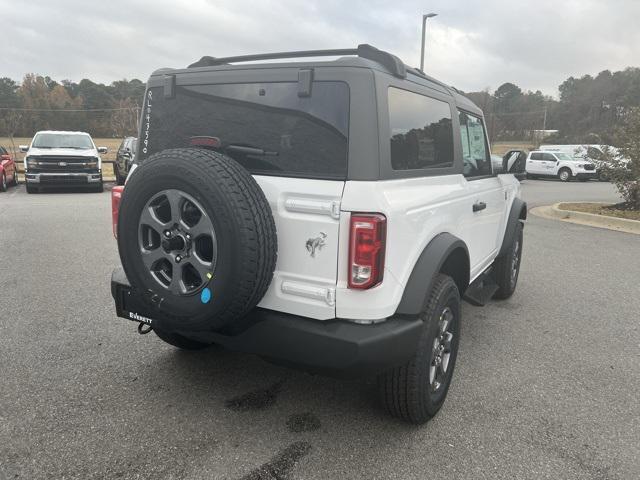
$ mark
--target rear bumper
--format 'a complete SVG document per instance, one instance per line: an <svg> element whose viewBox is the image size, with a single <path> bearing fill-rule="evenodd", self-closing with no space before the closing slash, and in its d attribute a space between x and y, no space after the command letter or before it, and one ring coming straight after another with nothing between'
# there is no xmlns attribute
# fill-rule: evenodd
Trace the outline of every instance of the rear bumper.
<svg viewBox="0 0 640 480"><path fill-rule="evenodd" d="M25 181L30 184L40 185L44 186L55 185L95 185L102 182L102 173L86 173L66 172L44 173L31 173L27 171L25 174Z"/></svg>
<svg viewBox="0 0 640 480"><path fill-rule="evenodd" d="M423 322L416 318L390 318L379 323L363 325L340 319L321 321L259 308L255 308L249 315L248 328L234 335L225 335L214 332L199 332L195 335L185 332L176 332L196 340L216 343L232 350L256 354L272 361L335 377L357 377L373 375L406 362L412 358L417 348ZM118 268L112 273L111 288L118 316L133 321L146 323L152 325L159 312L153 312L130 285L122 269Z"/></svg>

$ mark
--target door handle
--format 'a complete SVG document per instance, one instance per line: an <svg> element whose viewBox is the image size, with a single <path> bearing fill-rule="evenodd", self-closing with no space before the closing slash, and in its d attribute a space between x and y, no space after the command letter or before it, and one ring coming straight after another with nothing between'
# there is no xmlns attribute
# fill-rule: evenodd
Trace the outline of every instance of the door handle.
<svg viewBox="0 0 640 480"><path fill-rule="evenodd" d="M474 203L472 208L474 213L482 210L486 208L486 206L487 206L485 202L476 202L478 203Z"/></svg>

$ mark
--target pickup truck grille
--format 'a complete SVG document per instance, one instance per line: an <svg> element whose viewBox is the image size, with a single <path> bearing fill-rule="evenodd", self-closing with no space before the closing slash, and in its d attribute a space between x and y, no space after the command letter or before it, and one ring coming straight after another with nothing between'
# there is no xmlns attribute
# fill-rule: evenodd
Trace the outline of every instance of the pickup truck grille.
<svg viewBox="0 0 640 480"><path fill-rule="evenodd" d="M592 164L585 164L584 167L584 169L588 171L592 171L595 170L595 166Z"/></svg>
<svg viewBox="0 0 640 480"><path fill-rule="evenodd" d="M80 157L58 156L43 156L39 157L33 157L39 162L37 167L28 168L31 173L52 172L82 172L84 173L97 172L97 167L92 166L90 167L86 165L90 162L95 162L96 160L91 157Z"/></svg>
<svg viewBox="0 0 640 480"><path fill-rule="evenodd" d="M55 175L40 176L40 184L44 185L49 184L88 184L87 177L83 176L77 176Z"/></svg>

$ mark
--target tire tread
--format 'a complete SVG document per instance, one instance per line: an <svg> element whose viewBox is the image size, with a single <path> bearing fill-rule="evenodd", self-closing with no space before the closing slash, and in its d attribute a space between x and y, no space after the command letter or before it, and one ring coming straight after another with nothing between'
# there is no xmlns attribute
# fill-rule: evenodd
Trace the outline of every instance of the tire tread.
<svg viewBox="0 0 640 480"><path fill-rule="evenodd" d="M418 351L415 357L404 365L393 368L378 376L378 394L384 408L390 415L415 424L420 424L429 420L438 411L439 405L435 410L428 407L427 400L429 395L428 382L423 382L423 376L428 374L428 369L425 365L425 354L428 359L431 346L426 344L428 336L423 334L418 345ZM443 274L437 274L433 287L426 300L424 309L420 316L425 323L425 332L430 328L436 314L436 310L443 295L453 287L457 293L457 287L451 277Z"/></svg>

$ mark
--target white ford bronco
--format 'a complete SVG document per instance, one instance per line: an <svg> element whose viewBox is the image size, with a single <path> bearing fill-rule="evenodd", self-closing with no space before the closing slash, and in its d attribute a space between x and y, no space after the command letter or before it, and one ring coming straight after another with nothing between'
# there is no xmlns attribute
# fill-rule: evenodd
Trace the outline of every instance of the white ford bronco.
<svg viewBox="0 0 640 480"><path fill-rule="evenodd" d="M213 344L316 372L340 376L377 375L381 400L389 413L415 423L425 422L441 408L451 381L460 339L461 297L481 306L492 298L505 299L513 294L518 280L526 205L519 198L520 184L513 174L493 171L482 112L458 91L402 63L397 57L365 44L355 49L298 52L225 58L204 57L186 69L155 71L148 81L135 166L125 186L113 191L114 224L122 266L114 271L111 286L118 316L135 321L141 334L152 330L164 341L183 349L201 349ZM263 63L259 60L338 56L334 61Z"/></svg>

